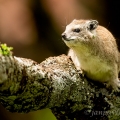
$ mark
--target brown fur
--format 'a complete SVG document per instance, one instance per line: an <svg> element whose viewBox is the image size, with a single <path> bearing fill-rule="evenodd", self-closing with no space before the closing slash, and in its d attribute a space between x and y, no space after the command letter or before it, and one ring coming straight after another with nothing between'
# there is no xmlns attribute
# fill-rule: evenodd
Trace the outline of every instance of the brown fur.
<svg viewBox="0 0 120 120"><path fill-rule="evenodd" d="M115 89L113 90L118 90L118 86L119 88L120 86L118 78L118 74L120 70L120 57L117 46L116 41L112 34L104 27L100 26L96 20L74 20L68 25L67 26L65 31L62 35L63 39L66 44L71 50L70 50L68 55L70 55L73 61L77 68L78 69L82 68L85 72L88 77L96 81L103 82L107 82L107 86L111 86ZM75 29L80 29L80 31L76 32Z"/></svg>

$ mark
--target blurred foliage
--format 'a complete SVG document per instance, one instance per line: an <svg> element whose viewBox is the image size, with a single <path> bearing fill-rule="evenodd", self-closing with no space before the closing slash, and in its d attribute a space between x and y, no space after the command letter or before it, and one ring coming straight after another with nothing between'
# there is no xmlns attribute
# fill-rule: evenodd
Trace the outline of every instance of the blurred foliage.
<svg viewBox="0 0 120 120"><path fill-rule="evenodd" d="M56 120L55 116L52 114L51 113L50 109L43 109L45 110L38 111L34 114L33 119L34 120Z"/></svg>

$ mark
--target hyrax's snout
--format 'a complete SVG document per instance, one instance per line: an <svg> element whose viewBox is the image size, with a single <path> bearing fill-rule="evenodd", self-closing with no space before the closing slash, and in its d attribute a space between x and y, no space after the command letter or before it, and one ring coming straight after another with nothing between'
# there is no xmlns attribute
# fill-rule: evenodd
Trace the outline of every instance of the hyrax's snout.
<svg viewBox="0 0 120 120"><path fill-rule="evenodd" d="M61 33L62 39L66 40L66 33L62 33L62 35Z"/></svg>

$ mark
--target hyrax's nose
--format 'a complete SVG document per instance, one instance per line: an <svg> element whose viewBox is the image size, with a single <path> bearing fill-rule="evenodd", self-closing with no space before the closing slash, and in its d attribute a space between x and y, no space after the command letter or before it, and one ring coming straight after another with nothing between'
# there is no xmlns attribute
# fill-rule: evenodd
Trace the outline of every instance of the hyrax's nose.
<svg viewBox="0 0 120 120"><path fill-rule="evenodd" d="M62 35L61 35L63 39L66 39L66 33L62 33Z"/></svg>

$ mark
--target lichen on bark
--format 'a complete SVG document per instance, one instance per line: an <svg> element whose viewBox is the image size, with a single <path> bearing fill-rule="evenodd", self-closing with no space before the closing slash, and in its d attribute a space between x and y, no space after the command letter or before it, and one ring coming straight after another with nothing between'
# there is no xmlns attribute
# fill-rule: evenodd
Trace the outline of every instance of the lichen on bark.
<svg viewBox="0 0 120 120"><path fill-rule="evenodd" d="M29 59L21 58L13 56L6 56L0 55L0 101L4 107L8 110L12 112L17 112L24 113L38 110L46 108L50 108L58 120L90 120L88 119L97 120L118 120L120 114L118 112L120 111L119 107L120 103L119 93L110 92L100 84L95 83L90 80L85 78L81 72L82 71L77 71L73 63L69 57L65 55L55 57L51 57L40 63L35 62Z"/></svg>

